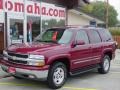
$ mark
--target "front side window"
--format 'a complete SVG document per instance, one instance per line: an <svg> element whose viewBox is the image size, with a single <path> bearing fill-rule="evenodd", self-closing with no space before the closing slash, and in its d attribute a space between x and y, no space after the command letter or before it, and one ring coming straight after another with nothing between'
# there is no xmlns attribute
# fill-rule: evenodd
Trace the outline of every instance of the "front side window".
<svg viewBox="0 0 120 90"><path fill-rule="evenodd" d="M23 41L23 20L15 19L10 19L10 36L11 44L18 43L22 43Z"/></svg>
<svg viewBox="0 0 120 90"><path fill-rule="evenodd" d="M50 29L46 31L42 34L42 35L37 37L35 41L40 42L45 42L49 43L53 42L61 44L68 44L70 41L72 37L73 33L72 31L63 29L60 30L56 29Z"/></svg>
<svg viewBox="0 0 120 90"><path fill-rule="evenodd" d="M81 40L85 42L86 45L87 43L88 45L89 41L88 37L85 31L79 30L81 31L78 31L76 36L76 40Z"/></svg>

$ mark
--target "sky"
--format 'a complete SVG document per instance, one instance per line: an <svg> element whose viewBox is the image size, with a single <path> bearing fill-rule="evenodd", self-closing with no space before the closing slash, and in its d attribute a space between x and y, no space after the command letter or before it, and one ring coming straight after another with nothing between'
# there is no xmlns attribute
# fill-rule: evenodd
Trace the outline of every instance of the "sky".
<svg viewBox="0 0 120 90"><path fill-rule="evenodd" d="M109 0L109 3L116 8L115 9L117 10L117 13L118 13L118 18L120 22L120 0ZM98 1L105 1L105 0L98 0ZM91 1L97 1L97 0L91 0ZM108 1L106 0L106 1Z"/></svg>
<svg viewBox="0 0 120 90"><path fill-rule="evenodd" d="M120 0L109 0L109 3L114 6L118 13L118 18L120 21Z"/></svg>

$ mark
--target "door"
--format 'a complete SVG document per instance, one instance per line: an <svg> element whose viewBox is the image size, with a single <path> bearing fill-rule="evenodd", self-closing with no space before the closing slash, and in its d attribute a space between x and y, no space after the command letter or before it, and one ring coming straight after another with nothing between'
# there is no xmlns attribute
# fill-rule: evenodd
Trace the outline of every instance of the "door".
<svg viewBox="0 0 120 90"><path fill-rule="evenodd" d="M10 19L12 18L8 19L8 43L9 45L17 43L23 43L23 20L21 19Z"/></svg>
<svg viewBox="0 0 120 90"><path fill-rule="evenodd" d="M99 63L101 58L102 52L102 44L104 43L101 43L101 39L99 33L98 34L97 30L89 30L88 33L90 41L92 52L92 64L94 64Z"/></svg>
<svg viewBox="0 0 120 90"><path fill-rule="evenodd" d="M76 35L75 41L78 40L83 40L85 43L85 45L77 45L73 48L72 49L71 53L72 57L72 69L77 69L81 67L87 66L87 65L91 64L91 59L90 61L91 55L91 44L90 46L88 36L86 32L87 31L81 30L79 30Z"/></svg>

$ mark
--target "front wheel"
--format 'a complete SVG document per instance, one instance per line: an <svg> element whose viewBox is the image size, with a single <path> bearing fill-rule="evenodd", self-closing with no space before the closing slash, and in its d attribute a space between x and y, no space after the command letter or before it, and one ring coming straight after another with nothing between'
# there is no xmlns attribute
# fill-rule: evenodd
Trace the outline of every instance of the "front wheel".
<svg viewBox="0 0 120 90"><path fill-rule="evenodd" d="M107 55L105 55L103 59L102 63L100 63L100 68L98 68L98 72L102 74L105 74L109 72L110 68L110 57Z"/></svg>
<svg viewBox="0 0 120 90"><path fill-rule="evenodd" d="M60 62L56 62L58 63L53 64L50 69L48 76L48 84L50 88L55 89L61 88L64 84L67 78L67 71L66 66L62 63Z"/></svg>

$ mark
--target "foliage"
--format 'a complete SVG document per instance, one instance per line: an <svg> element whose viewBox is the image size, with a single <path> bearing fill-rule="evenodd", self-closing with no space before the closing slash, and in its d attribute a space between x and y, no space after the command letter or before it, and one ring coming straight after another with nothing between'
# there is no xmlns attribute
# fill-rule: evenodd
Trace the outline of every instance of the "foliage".
<svg viewBox="0 0 120 90"><path fill-rule="evenodd" d="M90 4L88 4L83 7L85 8L82 8L83 11L87 13L91 13L93 9L93 6Z"/></svg>
<svg viewBox="0 0 120 90"><path fill-rule="evenodd" d="M120 28L110 28L109 30L113 36L120 36Z"/></svg>
<svg viewBox="0 0 120 90"><path fill-rule="evenodd" d="M54 19L50 19L48 20L42 20L42 28L44 29L53 28L51 27L56 27L65 26L65 20L58 20Z"/></svg>
<svg viewBox="0 0 120 90"><path fill-rule="evenodd" d="M106 11L106 5L105 7L106 4L102 1L96 1L98 2L93 2L89 5L88 6L84 6L82 9L82 11L96 17L97 18L101 20L105 21ZM108 15L109 22L109 26L114 26L118 23L117 16L118 15L117 12L113 6L109 5L109 17Z"/></svg>

